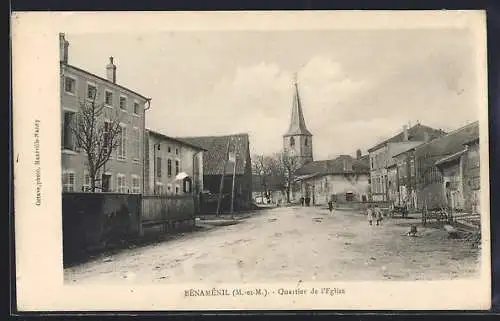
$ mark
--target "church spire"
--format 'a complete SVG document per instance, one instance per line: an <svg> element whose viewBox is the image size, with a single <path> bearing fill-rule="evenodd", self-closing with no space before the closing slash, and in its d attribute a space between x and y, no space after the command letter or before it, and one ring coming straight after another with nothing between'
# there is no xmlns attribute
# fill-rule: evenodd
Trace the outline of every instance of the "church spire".
<svg viewBox="0 0 500 321"><path fill-rule="evenodd" d="M291 119L289 128L287 132L284 136L292 136L297 135L312 136L311 132L307 129L304 118L303 114L302 109L297 82L297 75L298 74L294 73L293 84L294 82L294 95L293 99Z"/></svg>

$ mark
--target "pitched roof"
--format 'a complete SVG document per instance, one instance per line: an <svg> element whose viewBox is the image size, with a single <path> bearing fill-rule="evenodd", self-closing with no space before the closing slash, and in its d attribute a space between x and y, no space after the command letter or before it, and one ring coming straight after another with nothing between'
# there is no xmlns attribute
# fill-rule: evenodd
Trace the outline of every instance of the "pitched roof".
<svg viewBox="0 0 500 321"><path fill-rule="evenodd" d="M415 148L415 152L416 156L420 156L435 157L450 155L457 153L464 149L464 144L471 141L479 138L479 122L475 121L453 131L441 137L427 143L420 145Z"/></svg>
<svg viewBox="0 0 500 321"><path fill-rule="evenodd" d="M105 78L85 70L70 64L65 63L61 62L61 66L70 67L68 68L73 69L82 73L84 73L90 76L98 79L106 83L111 86L115 86L123 90L133 94L147 101L151 101L151 98L145 96L133 90L119 84L111 81Z"/></svg>
<svg viewBox="0 0 500 321"><path fill-rule="evenodd" d="M289 128L284 136L303 135L312 136L312 133L308 130L306 126L305 121L303 114L301 102L298 89L297 83L295 81L294 86L295 90L293 98L292 106L292 110Z"/></svg>
<svg viewBox="0 0 500 321"><path fill-rule="evenodd" d="M145 130L151 135L161 138L161 139L173 141L193 148L199 150L205 151L207 150L200 146L189 142L183 141L179 139L165 135L161 133L148 129Z"/></svg>
<svg viewBox="0 0 500 321"><path fill-rule="evenodd" d="M445 132L440 129L435 129L425 125L420 124L416 124L408 129L408 141L425 141L426 139L431 140L442 136L446 134ZM373 147L368 149L368 153L374 151L384 146L389 143L404 142L404 131L401 132L394 136L379 143Z"/></svg>
<svg viewBox="0 0 500 321"><path fill-rule="evenodd" d="M234 163L227 162L225 169L224 164L227 159L227 151L229 143L230 152L234 151L235 147L238 147L240 154L237 159L236 170L236 174L240 175L245 173L246 160L249 155L249 135L245 133L238 134L219 136L178 137L177 139L184 142L199 146L206 150L203 157L203 165L204 175L211 175L232 174Z"/></svg>
<svg viewBox="0 0 500 321"><path fill-rule="evenodd" d="M367 174L370 172L367 158L358 160L348 155L343 155L334 159L328 160L323 160L310 162L306 164L298 170L297 169L296 175L309 175L313 174L317 175L336 174L356 173L361 174ZM349 164L352 164L352 168L350 168Z"/></svg>

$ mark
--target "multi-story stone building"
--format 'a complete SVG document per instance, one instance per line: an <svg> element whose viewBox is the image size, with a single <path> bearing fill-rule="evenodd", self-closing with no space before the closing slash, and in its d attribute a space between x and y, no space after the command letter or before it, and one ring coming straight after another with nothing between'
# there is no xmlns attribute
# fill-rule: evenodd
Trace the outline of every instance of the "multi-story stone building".
<svg viewBox="0 0 500 321"><path fill-rule="evenodd" d="M166 194L167 195L184 195L189 194L198 195L203 189L203 155L204 149L196 145L185 142L162 134L151 130L146 130L145 151L145 165L144 169L145 177L145 194L154 195Z"/></svg>
<svg viewBox="0 0 500 321"><path fill-rule="evenodd" d="M61 93L61 139L62 187L63 191L88 191L90 186L90 180L87 157L78 146L74 130L82 105L90 103L95 99L95 104L103 106L102 119L96 119L96 122L109 123L109 118L118 119L121 129L118 138L118 146L111 154L110 158L99 173L98 191L126 193L143 193L143 148L145 124L145 113L148 108L151 99L119 84L116 77L116 67L112 56L105 68L106 78L94 74L70 64L68 52L69 44L64 34L60 34L60 71Z"/></svg>
<svg viewBox="0 0 500 321"><path fill-rule="evenodd" d="M388 201L390 192L388 187L389 183L389 175L388 168L395 163L393 157L403 151L421 144L425 142L444 135L444 131L425 126L418 123L410 128L405 125L400 133L376 145L368 150L370 157L370 170L371 192L371 197L373 201Z"/></svg>

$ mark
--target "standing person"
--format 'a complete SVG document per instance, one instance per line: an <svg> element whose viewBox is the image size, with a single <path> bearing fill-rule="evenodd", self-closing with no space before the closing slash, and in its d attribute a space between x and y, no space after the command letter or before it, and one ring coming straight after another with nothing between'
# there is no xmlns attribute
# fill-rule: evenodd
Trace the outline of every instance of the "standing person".
<svg viewBox="0 0 500 321"><path fill-rule="evenodd" d="M300 202L301 206L305 206L304 205L305 200L303 196L300 198Z"/></svg>
<svg viewBox="0 0 500 321"><path fill-rule="evenodd" d="M383 219L383 214L381 209L377 206L375 207L375 211L374 215L375 213L376 224L377 226L381 225L381 223Z"/></svg>
<svg viewBox="0 0 500 321"><path fill-rule="evenodd" d="M368 205L367 209L366 210L367 219L369 223L369 226L372 226L373 224L373 212L371 206L372 205Z"/></svg>
<svg viewBox="0 0 500 321"><path fill-rule="evenodd" d="M328 208L330 213L334 212L333 211L333 202L331 198L328 202Z"/></svg>

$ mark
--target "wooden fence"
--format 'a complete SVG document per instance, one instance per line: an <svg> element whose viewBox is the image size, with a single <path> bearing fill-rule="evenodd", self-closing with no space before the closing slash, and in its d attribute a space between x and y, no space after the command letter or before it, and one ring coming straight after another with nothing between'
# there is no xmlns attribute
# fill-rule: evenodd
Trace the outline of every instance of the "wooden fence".
<svg viewBox="0 0 500 321"><path fill-rule="evenodd" d="M191 221L194 222L195 216L195 198L191 195L142 195L142 202L141 221L144 226L161 224L170 226L179 222L187 222Z"/></svg>

